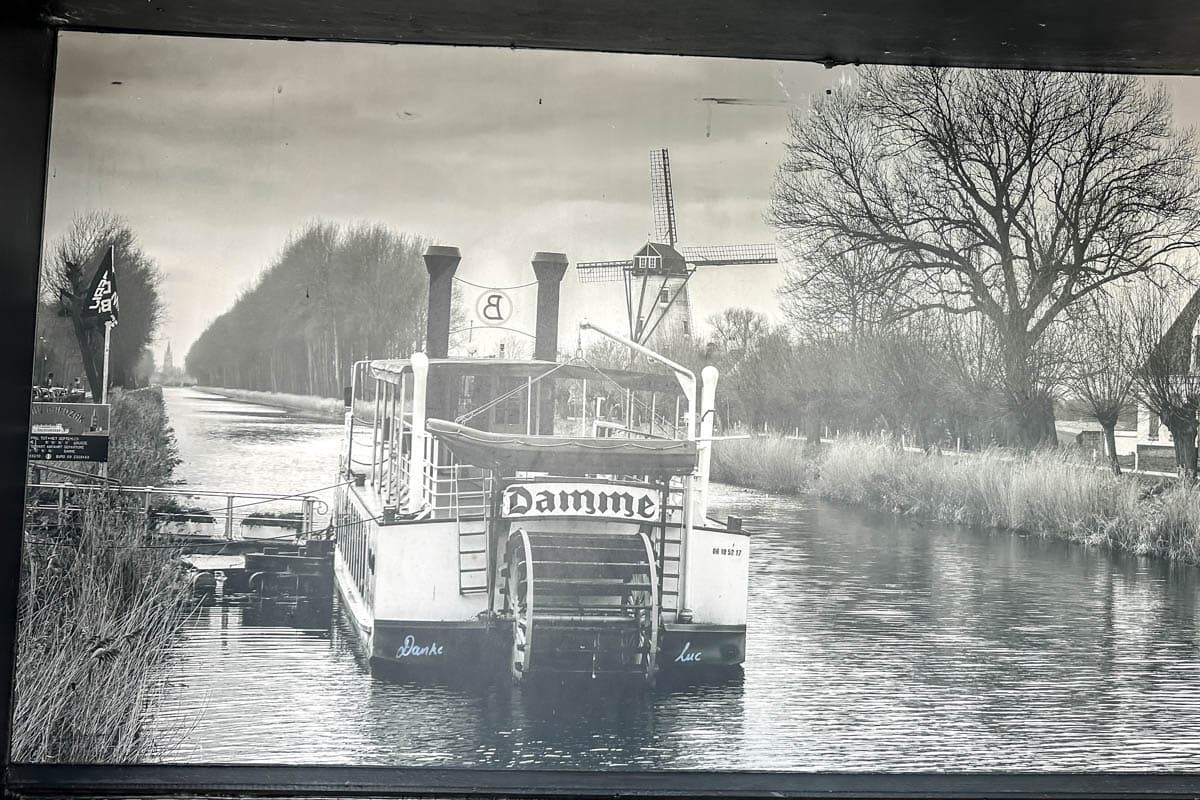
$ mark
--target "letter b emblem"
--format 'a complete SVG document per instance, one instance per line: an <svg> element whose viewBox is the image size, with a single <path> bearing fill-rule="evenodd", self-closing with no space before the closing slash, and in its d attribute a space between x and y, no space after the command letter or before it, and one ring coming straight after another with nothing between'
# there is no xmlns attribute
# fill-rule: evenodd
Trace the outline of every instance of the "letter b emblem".
<svg viewBox="0 0 1200 800"><path fill-rule="evenodd" d="M480 294L476 304L476 316L483 325L494 326L505 325L511 318L513 314L513 303L507 294L501 290L489 289Z"/></svg>

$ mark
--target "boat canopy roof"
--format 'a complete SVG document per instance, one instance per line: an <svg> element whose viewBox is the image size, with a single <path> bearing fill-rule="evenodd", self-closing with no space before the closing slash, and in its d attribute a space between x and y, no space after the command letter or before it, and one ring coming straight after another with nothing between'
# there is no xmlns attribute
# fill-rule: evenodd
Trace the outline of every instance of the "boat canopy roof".
<svg viewBox="0 0 1200 800"><path fill-rule="evenodd" d="M571 475L600 474L642 475L683 475L693 473L697 463L697 443L688 440L597 438L502 434L480 431L457 423L436 419L428 419L425 428L452 451L460 462L477 466L516 471L544 472Z"/></svg>
<svg viewBox="0 0 1200 800"><path fill-rule="evenodd" d="M429 359L430 374L449 376L494 375L506 378L538 378L553 369L555 377L580 379L610 378L623 387L638 390L676 393L680 391L679 384L673 374L602 368L602 372L587 363L568 363L547 361L486 358L448 358L444 359ZM407 358L370 361L370 369L373 377L398 384L402 375L411 373L411 363Z"/></svg>

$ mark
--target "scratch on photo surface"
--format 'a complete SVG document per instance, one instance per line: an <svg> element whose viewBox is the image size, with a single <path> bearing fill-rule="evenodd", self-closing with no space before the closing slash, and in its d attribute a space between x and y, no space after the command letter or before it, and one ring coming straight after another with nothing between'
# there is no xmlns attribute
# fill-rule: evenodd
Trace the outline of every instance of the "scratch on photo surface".
<svg viewBox="0 0 1200 800"><path fill-rule="evenodd" d="M706 125L706 138L711 138L712 119L713 107L719 105L752 106L781 106L787 104L789 100L761 99L734 97L700 97L695 100L707 104Z"/></svg>

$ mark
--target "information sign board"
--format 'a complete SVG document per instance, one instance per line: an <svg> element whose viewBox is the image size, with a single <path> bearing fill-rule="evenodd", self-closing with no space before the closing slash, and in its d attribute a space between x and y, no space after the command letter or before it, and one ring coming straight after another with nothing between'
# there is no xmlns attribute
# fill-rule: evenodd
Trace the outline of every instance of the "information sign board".
<svg viewBox="0 0 1200 800"><path fill-rule="evenodd" d="M108 462L110 409L108 404L52 402L34 402L32 406L29 457L31 461L56 461L104 463Z"/></svg>

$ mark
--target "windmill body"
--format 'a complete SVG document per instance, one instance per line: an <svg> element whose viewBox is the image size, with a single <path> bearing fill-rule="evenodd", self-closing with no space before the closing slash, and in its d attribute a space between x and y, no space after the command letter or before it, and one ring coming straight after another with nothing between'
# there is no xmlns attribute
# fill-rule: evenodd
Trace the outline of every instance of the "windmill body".
<svg viewBox="0 0 1200 800"><path fill-rule="evenodd" d="M648 243L633 256L632 266L628 271L627 294L631 299L630 307L636 312L632 317L631 336L635 341L643 342L653 335L666 338L679 335L690 335L693 329L687 285L691 270L683 255L672 247L662 243ZM653 325L658 329L650 332ZM631 297L636 292L636 298Z"/></svg>
<svg viewBox="0 0 1200 800"><path fill-rule="evenodd" d="M581 283L624 282L630 339L644 345L682 335L690 337L695 329L688 287L690 277L698 267L709 267L776 263L775 247L770 244L749 244L688 247L678 246L675 209L668 154L664 149L651 152L651 197L656 239L647 243L628 259L577 263L576 268Z"/></svg>

